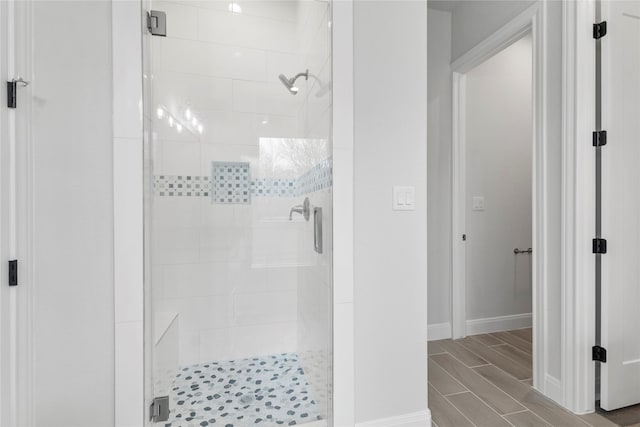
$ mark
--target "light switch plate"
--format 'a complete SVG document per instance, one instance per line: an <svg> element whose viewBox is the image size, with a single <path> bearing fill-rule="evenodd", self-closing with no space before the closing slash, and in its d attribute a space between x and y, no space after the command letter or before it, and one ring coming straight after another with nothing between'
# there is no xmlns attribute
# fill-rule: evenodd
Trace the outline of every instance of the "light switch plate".
<svg viewBox="0 0 640 427"><path fill-rule="evenodd" d="M476 196L472 198L472 210L475 211L484 211L485 207L485 201L484 197L480 196Z"/></svg>
<svg viewBox="0 0 640 427"><path fill-rule="evenodd" d="M415 210L415 187L411 186L393 186L393 197L392 206L393 210L398 210L402 211Z"/></svg>

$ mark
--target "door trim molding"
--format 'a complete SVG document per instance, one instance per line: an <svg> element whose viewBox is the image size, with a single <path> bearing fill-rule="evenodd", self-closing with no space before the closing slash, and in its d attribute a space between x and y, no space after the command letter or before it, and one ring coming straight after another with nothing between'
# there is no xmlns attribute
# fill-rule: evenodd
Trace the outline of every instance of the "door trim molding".
<svg viewBox="0 0 640 427"><path fill-rule="evenodd" d="M0 117L1 137L6 144L2 149L2 185L1 196L3 248L0 300L1 340L0 348L4 350L0 356L0 401L0 425L32 426L35 422L34 395L34 343L33 324L35 315L33 306L34 290L34 241L33 154L30 126L32 114L32 85L20 88L17 110L8 110L3 97ZM32 54L33 2L10 0L0 5L0 26L3 30L0 36L0 73L3 77L2 84L18 75L33 83L32 66ZM19 286L9 289L6 282L6 264L8 259L17 259L19 263Z"/></svg>
<svg viewBox="0 0 640 427"><path fill-rule="evenodd" d="M545 161L546 144L545 135L546 125L545 121L546 111L545 95L547 91L545 73L545 58L546 4L544 0L535 3L493 34L461 57L452 63L453 101L452 128L452 228L451 233L452 247L451 260L452 335L454 339L466 336L466 262L465 245L461 237L465 230L465 209L466 199L465 176L466 164L465 160L466 138L464 126L465 120L465 74L475 67L520 39L528 32L532 32L533 68L533 91L532 95L533 107L533 158L532 179L533 183L532 224L532 245L535 249L532 255L532 322L534 327L533 348L534 385L539 391L544 389L544 376L547 371L546 344L546 333L547 318L545 298L548 281L546 267L547 263L546 236L547 232L546 193L547 172Z"/></svg>
<svg viewBox="0 0 640 427"><path fill-rule="evenodd" d="M9 396L15 396L15 387L11 380L13 368L11 358L12 351L13 329L11 322L13 305L11 299L16 290L5 286L4 280L7 276L7 268L6 261L12 256L9 241L10 229L11 191L10 178L11 174L9 156L10 151L9 128L10 114L3 95L0 107L0 263L0 272L2 279L0 283L0 348L5 349L0 356L0 425L15 425L16 401ZM4 86L4 80L8 80L9 44L9 2L0 2L0 74L3 78L1 82Z"/></svg>
<svg viewBox="0 0 640 427"><path fill-rule="evenodd" d="M563 23L562 27L563 61L562 125L563 129L562 216L562 243L561 262L562 268L561 365L563 388L563 405L575 413L589 413L595 410L595 368L591 356L591 347L595 342L595 258L591 252L591 240L595 231L595 155L591 142L591 133L595 128L595 48L592 35L592 25L595 21L595 0L578 0L573 2L563 2Z"/></svg>
<svg viewBox="0 0 640 427"><path fill-rule="evenodd" d="M145 344L152 347L155 342L150 342L151 330L150 321L145 324L144 289L144 193L143 102L143 35L146 31L143 26L142 3L137 1L115 1L111 3L112 19L113 115L113 172L114 318L114 423L116 427L146 425L146 409L152 397L145 395L145 376L151 369L151 359L145 360ZM148 333L145 337L145 327Z"/></svg>

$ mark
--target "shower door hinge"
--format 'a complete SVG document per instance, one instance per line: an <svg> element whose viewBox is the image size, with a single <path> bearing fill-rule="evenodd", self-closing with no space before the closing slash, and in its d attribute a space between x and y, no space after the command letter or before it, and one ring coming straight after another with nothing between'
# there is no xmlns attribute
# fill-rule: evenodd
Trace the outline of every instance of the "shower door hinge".
<svg viewBox="0 0 640 427"><path fill-rule="evenodd" d="M462 241L466 241L467 237L466 234L462 234Z"/></svg>
<svg viewBox="0 0 640 427"><path fill-rule="evenodd" d="M604 21L599 23L593 24L593 38L597 40L603 37L607 34L607 23L608 22Z"/></svg>
<svg viewBox="0 0 640 427"><path fill-rule="evenodd" d="M606 130L603 130L599 131L594 131L593 133L593 137L592 141L594 147L601 147L607 144L607 132Z"/></svg>
<svg viewBox="0 0 640 427"><path fill-rule="evenodd" d="M152 35L166 37L167 33L166 28L166 13L161 11L152 10L147 13L147 27L149 31Z"/></svg>
<svg viewBox="0 0 640 427"><path fill-rule="evenodd" d="M150 406L150 420L153 422L163 422L168 420L170 411L169 406L169 396L163 396L154 398Z"/></svg>
<svg viewBox="0 0 640 427"><path fill-rule="evenodd" d="M592 360L604 363L608 362L607 361L607 352L605 348L596 345L592 347Z"/></svg>
<svg viewBox="0 0 640 427"><path fill-rule="evenodd" d="M595 254L606 254L607 252L607 243L606 239L598 238L594 238L592 244L592 252Z"/></svg>
<svg viewBox="0 0 640 427"><path fill-rule="evenodd" d="M17 286L18 284L18 261L16 260L12 260L8 261L8 282L9 286Z"/></svg>

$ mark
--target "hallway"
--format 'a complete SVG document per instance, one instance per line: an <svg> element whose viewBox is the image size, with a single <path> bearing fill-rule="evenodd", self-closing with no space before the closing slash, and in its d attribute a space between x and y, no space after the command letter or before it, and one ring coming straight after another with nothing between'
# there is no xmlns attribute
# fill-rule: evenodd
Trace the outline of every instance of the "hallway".
<svg viewBox="0 0 640 427"><path fill-rule="evenodd" d="M577 416L565 410L543 396L532 388L531 328L471 336L455 341L449 339L429 342L429 401L434 424L440 427L453 427L476 426L480 427L519 426L540 426L615 427L616 425L599 414ZM628 426L640 426L640 424L621 424Z"/></svg>

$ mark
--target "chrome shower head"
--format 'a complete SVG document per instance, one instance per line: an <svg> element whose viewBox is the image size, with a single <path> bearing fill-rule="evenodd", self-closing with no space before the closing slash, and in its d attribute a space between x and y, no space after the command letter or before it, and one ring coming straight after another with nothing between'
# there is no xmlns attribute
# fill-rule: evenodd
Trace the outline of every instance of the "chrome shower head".
<svg viewBox="0 0 640 427"><path fill-rule="evenodd" d="M298 93L298 88L294 86L295 82L287 78L284 74L280 74L279 77L280 80L283 84L289 91L290 93L294 95Z"/></svg>
<svg viewBox="0 0 640 427"><path fill-rule="evenodd" d="M279 79L283 84L287 88L291 94L296 95L299 90L295 85L296 80L301 77L305 77L305 80L308 80L309 73L307 69L305 72L299 73L292 78L291 79L287 78L284 74L279 74Z"/></svg>

